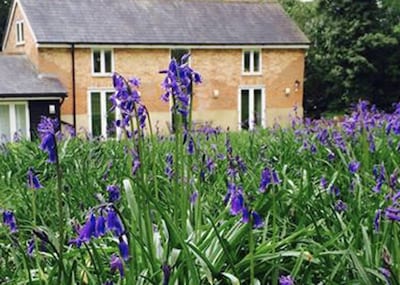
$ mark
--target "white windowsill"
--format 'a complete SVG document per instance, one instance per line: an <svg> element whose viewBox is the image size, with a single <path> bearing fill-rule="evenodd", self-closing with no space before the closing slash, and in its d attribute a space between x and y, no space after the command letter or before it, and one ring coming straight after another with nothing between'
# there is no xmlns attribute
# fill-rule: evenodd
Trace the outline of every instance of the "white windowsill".
<svg viewBox="0 0 400 285"><path fill-rule="evenodd" d="M113 76L113 73L93 73L92 71L92 77L105 77L109 78Z"/></svg>

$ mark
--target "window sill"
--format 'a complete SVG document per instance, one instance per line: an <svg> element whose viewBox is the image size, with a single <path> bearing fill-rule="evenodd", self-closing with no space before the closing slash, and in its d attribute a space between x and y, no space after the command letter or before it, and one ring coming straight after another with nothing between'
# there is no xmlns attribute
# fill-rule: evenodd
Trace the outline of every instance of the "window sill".
<svg viewBox="0 0 400 285"><path fill-rule="evenodd" d="M21 42L17 42L16 45L17 47L22 46L26 45L25 44L25 41Z"/></svg>
<svg viewBox="0 0 400 285"><path fill-rule="evenodd" d="M113 76L113 73L92 73L92 77L96 77L99 78L103 77L110 78Z"/></svg>
<svg viewBox="0 0 400 285"><path fill-rule="evenodd" d="M262 76L262 72L242 72L242 76Z"/></svg>

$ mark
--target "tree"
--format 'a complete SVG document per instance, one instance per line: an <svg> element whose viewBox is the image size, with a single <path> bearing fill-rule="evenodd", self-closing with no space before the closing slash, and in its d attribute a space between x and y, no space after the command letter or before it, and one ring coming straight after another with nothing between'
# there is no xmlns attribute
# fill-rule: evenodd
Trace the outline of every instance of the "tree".
<svg viewBox="0 0 400 285"><path fill-rule="evenodd" d="M9 11L11 4L11 0L0 0L0 43L3 43L2 42L6 27L7 19L9 12ZM1 50L1 44L0 45L0 52Z"/></svg>
<svg viewBox="0 0 400 285"><path fill-rule="evenodd" d="M400 40L400 6L398 0L362 0L358 1L348 0L326 0L314 1L314 10L306 10L295 0L281 0L288 13L297 21L312 42L306 58L305 99L304 105L307 115L317 116L321 113L327 111L341 111L360 99L366 99L380 107L386 109L390 107L392 102L400 100L400 51L398 47ZM304 21L305 17L309 18Z"/></svg>

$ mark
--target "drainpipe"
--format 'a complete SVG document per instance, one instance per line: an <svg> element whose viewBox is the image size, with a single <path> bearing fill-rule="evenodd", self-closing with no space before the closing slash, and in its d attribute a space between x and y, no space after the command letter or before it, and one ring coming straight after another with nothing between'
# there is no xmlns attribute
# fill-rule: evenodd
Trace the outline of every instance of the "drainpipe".
<svg viewBox="0 0 400 285"><path fill-rule="evenodd" d="M73 127L76 132L77 123L76 122L76 91L75 64L75 45L73 42L71 45L71 50L72 68L72 99L73 123Z"/></svg>

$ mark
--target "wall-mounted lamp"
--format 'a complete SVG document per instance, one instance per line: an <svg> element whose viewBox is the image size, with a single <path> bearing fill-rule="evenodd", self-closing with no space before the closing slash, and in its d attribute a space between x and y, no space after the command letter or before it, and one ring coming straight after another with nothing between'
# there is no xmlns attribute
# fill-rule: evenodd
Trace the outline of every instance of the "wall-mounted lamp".
<svg viewBox="0 0 400 285"><path fill-rule="evenodd" d="M294 84L294 91L297 92L299 91L300 87L300 81L298 80L296 80Z"/></svg>
<svg viewBox="0 0 400 285"><path fill-rule="evenodd" d="M49 104L49 114L53 115L57 113L56 112L55 105L51 104L50 106Z"/></svg>
<svg viewBox="0 0 400 285"><path fill-rule="evenodd" d="M219 97L219 90L215 89L213 91L213 98L216 99Z"/></svg>
<svg viewBox="0 0 400 285"><path fill-rule="evenodd" d="M289 87L288 87L284 89L284 92L285 96L289 96L291 91Z"/></svg>

